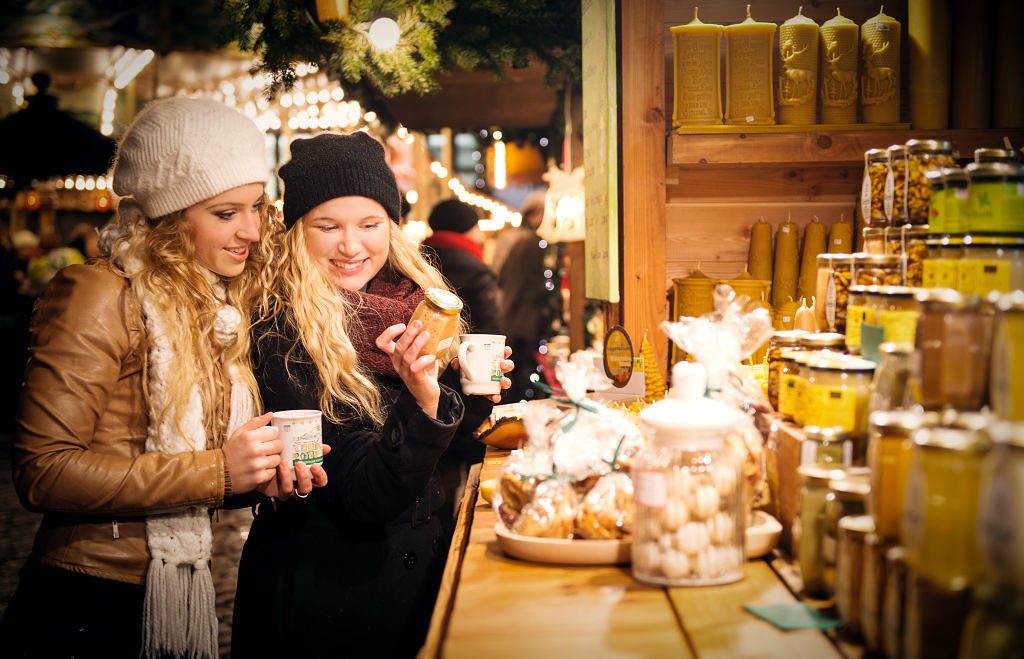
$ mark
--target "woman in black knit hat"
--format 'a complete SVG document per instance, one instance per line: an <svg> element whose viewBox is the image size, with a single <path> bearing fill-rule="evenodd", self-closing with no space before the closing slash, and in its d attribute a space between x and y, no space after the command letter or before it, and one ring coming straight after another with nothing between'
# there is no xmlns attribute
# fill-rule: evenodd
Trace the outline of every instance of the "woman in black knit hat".
<svg viewBox="0 0 1024 659"><path fill-rule="evenodd" d="M259 506L241 559L232 634L233 656L286 656L298 651L313 656L414 656L425 635L452 532L452 518L437 514L445 500L434 469L461 424L477 425L490 414L492 401L482 396L461 397L457 374L448 369L438 382L439 365L432 355L418 356L427 338L419 322L404 326L428 288L447 288L442 276L399 231L400 194L378 141L361 132L348 135L326 134L292 143L292 159L279 170L284 183L284 221L288 228L254 334L253 364L266 410L319 409L324 413L324 442L333 448L323 462L330 480L308 499Z"/></svg>

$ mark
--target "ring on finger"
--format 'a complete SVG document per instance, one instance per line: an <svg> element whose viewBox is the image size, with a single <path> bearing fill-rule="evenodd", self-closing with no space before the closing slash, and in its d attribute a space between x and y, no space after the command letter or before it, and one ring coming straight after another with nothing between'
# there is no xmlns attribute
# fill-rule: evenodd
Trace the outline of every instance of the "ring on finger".
<svg viewBox="0 0 1024 659"><path fill-rule="evenodd" d="M305 493L307 494L302 494L297 491L295 492L296 496L301 499L305 499L309 496L310 492Z"/></svg>

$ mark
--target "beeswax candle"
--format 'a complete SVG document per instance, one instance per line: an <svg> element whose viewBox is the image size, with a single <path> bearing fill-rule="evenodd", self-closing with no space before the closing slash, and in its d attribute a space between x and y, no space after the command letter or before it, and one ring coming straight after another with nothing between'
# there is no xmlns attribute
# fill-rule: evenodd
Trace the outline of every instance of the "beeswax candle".
<svg viewBox="0 0 1024 659"><path fill-rule="evenodd" d="M747 17L743 22L725 27L727 83L726 106L726 124L736 125L775 124L773 88L773 39L777 26L773 23L755 22L750 13L750 5L747 5Z"/></svg>
<svg viewBox="0 0 1024 659"><path fill-rule="evenodd" d="M914 130L948 128L951 72L951 21L952 9L950 0L908 0L908 17L910 120Z"/></svg>
<svg viewBox="0 0 1024 659"><path fill-rule="evenodd" d="M755 279L771 281L773 256L772 251L772 226L761 217L751 228L751 233L748 254L748 270Z"/></svg>
<svg viewBox="0 0 1024 659"><path fill-rule="evenodd" d="M1017 0L997 0L996 9L993 78L992 86L993 94L992 110L994 127L1024 127L1024 85L1020 84L1020 75L1024 67L1024 41L1020 34L1020 26L1024 24L1024 5Z"/></svg>
<svg viewBox="0 0 1024 659"><path fill-rule="evenodd" d="M864 123L895 123L899 121L900 103L900 23L890 16L885 15L883 5L878 14L869 19L862 25L860 38L863 61L863 69L861 83L861 103Z"/></svg>
<svg viewBox="0 0 1024 659"><path fill-rule="evenodd" d="M819 28L815 22L802 14L801 6L797 15L784 22L779 28L779 50L782 64L779 79L779 119L781 124L807 125L816 123L816 89L818 73L818 49L820 37Z"/></svg>
<svg viewBox="0 0 1024 659"><path fill-rule="evenodd" d="M695 6L693 19L689 24L671 27L674 49L674 102L673 123L675 127L690 125L709 125L722 124L721 80L721 63L720 52L723 27L719 25L707 24L700 21Z"/></svg>
<svg viewBox="0 0 1024 659"><path fill-rule="evenodd" d="M952 51L955 55L952 62L952 88L950 118L950 128L988 128L991 111L992 85L992 51L993 40L988 28L992 15L992 4L975 0L955 0L953 12L954 20Z"/></svg>
<svg viewBox="0 0 1024 659"><path fill-rule="evenodd" d="M858 84L857 79L858 41L859 29L855 23L842 15L837 8L837 15L824 23L820 29L822 39L821 48L822 59L821 74L822 124L851 124L857 121L857 110Z"/></svg>
<svg viewBox="0 0 1024 659"><path fill-rule="evenodd" d="M798 273L798 226L790 220L780 226L776 234L773 270L772 299L773 307L777 309L788 300L796 297Z"/></svg>
<svg viewBox="0 0 1024 659"><path fill-rule="evenodd" d="M797 292L797 296L811 298L816 292L817 266L817 255L828 252L827 246L827 227L815 216L812 222L804 228Z"/></svg>

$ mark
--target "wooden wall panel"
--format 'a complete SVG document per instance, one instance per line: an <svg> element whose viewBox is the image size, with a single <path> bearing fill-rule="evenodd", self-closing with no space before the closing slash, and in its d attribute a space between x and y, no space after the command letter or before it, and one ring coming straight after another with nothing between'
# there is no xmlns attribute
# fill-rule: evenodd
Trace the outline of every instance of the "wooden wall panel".
<svg viewBox="0 0 1024 659"><path fill-rule="evenodd" d="M832 166L810 167L777 165L741 168L721 166L692 166L670 165L667 171L667 202L741 200L745 202L760 201L777 201L781 198L796 201L845 201L857 195L861 185L863 168L859 166Z"/></svg>

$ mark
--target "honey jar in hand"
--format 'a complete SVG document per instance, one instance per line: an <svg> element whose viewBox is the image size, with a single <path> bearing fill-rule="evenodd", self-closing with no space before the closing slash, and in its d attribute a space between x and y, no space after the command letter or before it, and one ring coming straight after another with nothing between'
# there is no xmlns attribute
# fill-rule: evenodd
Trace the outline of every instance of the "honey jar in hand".
<svg viewBox="0 0 1024 659"><path fill-rule="evenodd" d="M421 322L425 330L429 332L430 336L421 354L434 354L440 361L447 355L457 334L459 317L463 304L460 298L448 290L437 288L432 288L425 291L424 300L420 302L409 320L409 324L417 320Z"/></svg>

